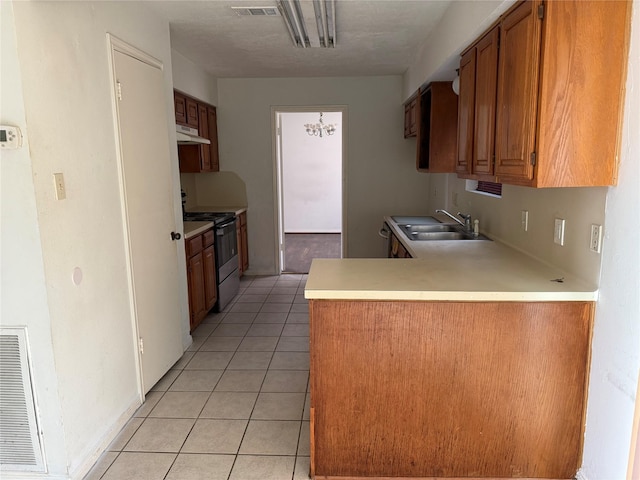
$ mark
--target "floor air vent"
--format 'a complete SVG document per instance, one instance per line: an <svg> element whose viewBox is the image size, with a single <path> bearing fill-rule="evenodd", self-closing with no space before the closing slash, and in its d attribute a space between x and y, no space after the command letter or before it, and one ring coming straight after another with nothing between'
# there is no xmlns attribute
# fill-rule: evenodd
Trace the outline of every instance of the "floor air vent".
<svg viewBox="0 0 640 480"><path fill-rule="evenodd" d="M38 427L28 354L26 332L25 328L1 328L0 333L0 471L45 472L43 455Z"/></svg>

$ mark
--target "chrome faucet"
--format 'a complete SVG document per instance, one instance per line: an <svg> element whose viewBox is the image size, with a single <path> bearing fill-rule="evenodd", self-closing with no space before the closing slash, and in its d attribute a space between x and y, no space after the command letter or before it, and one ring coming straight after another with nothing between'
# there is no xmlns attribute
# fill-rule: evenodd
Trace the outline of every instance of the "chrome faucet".
<svg viewBox="0 0 640 480"><path fill-rule="evenodd" d="M438 209L434 212L441 213L446 215L459 224L463 226L466 232L472 232L473 229L472 224L472 218L470 214L464 214L458 211L457 215L464 219L464 222L461 221L453 215L443 209Z"/></svg>

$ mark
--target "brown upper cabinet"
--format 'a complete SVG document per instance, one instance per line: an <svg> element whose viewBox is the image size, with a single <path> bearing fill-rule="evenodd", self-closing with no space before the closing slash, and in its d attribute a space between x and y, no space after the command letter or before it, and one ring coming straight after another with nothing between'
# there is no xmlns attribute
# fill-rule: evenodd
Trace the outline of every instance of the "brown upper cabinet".
<svg viewBox="0 0 640 480"><path fill-rule="evenodd" d="M185 95L180 92L174 91L174 101L175 119L177 124L188 126L194 128L198 128L198 103L196 100Z"/></svg>
<svg viewBox="0 0 640 480"><path fill-rule="evenodd" d="M483 179L494 181L495 124L497 84L499 27L495 26L467 50L463 53L460 64L460 88L458 122L458 149L456 163L456 171L461 177Z"/></svg>
<svg viewBox="0 0 640 480"><path fill-rule="evenodd" d="M500 22L462 54L460 75L459 124L457 170L462 176L494 175L497 182L536 187L603 186L616 184L629 35L631 2L623 1L606 2L586 0L549 1L531 0L519 2L500 18ZM473 137L471 133L470 118L474 118ZM497 71L497 81L494 86L493 71ZM497 40L498 49L492 47ZM495 103L490 102L495 94Z"/></svg>
<svg viewBox="0 0 640 480"><path fill-rule="evenodd" d="M417 134L418 110L418 94L417 92L404 104L404 138L415 137Z"/></svg>
<svg viewBox="0 0 640 480"><path fill-rule="evenodd" d="M476 48L471 48L462 55L460 63L459 76L458 120L458 131L457 129L458 140L456 164L456 171L460 177L472 173L474 137L475 91L476 65Z"/></svg>
<svg viewBox="0 0 640 480"><path fill-rule="evenodd" d="M416 167L418 171L434 173L455 173L456 151L456 132L458 112L457 97L453 91L451 82L433 82L425 88L420 88L405 104L405 121L404 134L405 138L417 137L417 144Z"/></svg>
<svg viewBox="0 0 640 480"><path fill-rule="evenodd" d="M178 145L180 172L186 173L215 172L219 171L219 160L216 107L192 98L178 91L174 91L175 119L177 124L189 126L198 130L198 135L211 141L211 145Z"/></svg>
<svg viewBox="0 0 640 480"><path fill-rule="evenodd" d="M219 158L218 143L217 120L217 115L216 108L212 106L207 106L208 119L208 123L209 133L208 137L211 142L210 147L210 151L211 171L215 172L219 171Z"/></svg>
<svg viewBox="0 0 640 480"><path fill-rule="evenodd" d="M420 89L418 105L417 150L416 165L418 171L433 173L455 173L456 153L456 138L458 114L457 103L458 99L452 88L451 82L433 82L424 89Z"/></svg>

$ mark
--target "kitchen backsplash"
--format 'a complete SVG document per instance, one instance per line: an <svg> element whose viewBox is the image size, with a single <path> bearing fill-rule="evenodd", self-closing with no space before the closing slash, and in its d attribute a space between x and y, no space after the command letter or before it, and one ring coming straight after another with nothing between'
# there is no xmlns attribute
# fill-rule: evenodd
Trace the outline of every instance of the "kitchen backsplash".
<svg viewBox="0 0 640 480"><path fill-rule="evenodd" d="M182 189L187 194L185 208L189 209L197 205L226 206L240 207L248 205L247 198L246 186L244 182L236 173L225 171L226 172L204 173L182 173L180 176Z"/></svg>
<svg viewBox="0 0 640 480"><path fill-rule="evenodd" d="M431 175L428 211L432 213L437 208L446 208L454 214L459 211L469 213L480 221L480 230L544 262L576 275L585 280L598 284L600 271L601 255L590 250L590 233L592 224L604 226L607 187L537 189L504 185L501 199L494 198L465 191L465 180L459 179L453 174ZM554 218L565 219L565 244L561 246L554 243ZM523 210L528 211L528 230L524 232L521 219ZM607 232L603 231L603 249L607 249Z"/></svg>

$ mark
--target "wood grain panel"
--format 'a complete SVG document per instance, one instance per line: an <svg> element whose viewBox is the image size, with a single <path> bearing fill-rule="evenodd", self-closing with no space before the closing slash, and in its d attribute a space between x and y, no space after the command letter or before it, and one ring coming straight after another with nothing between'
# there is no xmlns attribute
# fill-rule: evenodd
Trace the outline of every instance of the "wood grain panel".
<svg viewBox="0 0 640 480"><path fill-rule="evenodd" d="M498 79L498 92L496 122L496 161L495 174L507 183L530 183L534 173L534 169L531 163L531 155L535 150L535 135L537 115L537 104L542 20L536 16L540 0L522 2L513 10L504 17L500 25L500 45Z"/></svg>
<svg viewBox="0 0 640 480"><path fill-rule="evenodd" d="M617 180L618 154L622 119L628 50L631 1L574 1L546 2L543 38L543 62L541 76L538 141L540 162L536 186L543 187L582 185L586 186L613 185Z"/></svg>
<svg viewBox="0 0 640 480"><path fill-rule="evenodd" d="M473 173L491 175L493 174L493 164L495 148L495 121L497 86L498 56L499 29L497 25L479 41L476 47L476 80L475 103L475 129L473 163Z"/></svg>
<svg viewBox="0 0 640 480"><path fill-rule="evenodd" d="M458 99L452 89L451 82L432 82L429 87L431 94L430 111L424 112L430 116L429 124L430 132L426 137L428 143L422 147L423 137L423 125L422 118L420 123L421 127L420 140L421 146L418 151L418 170L420 170L420 157L426 149L428 154L426 166L426 170L431 173L455 173L455 166L457 150L457 120L458 110L457 103Z"/></svg>
<svg viewBox="0 0 640 480"><path fill-rule="evenodd" d="M208 137L211 142L210 147L211 171L215 172L219 172L219 152L218 145L217 122L217 115L216 108L212 106L208 106L207 109L209 120L208 118L209 133Z"/></svg>
<svg viewBox="0 0 640 480"><path fill-rule="evenodd" d="M476 49L474 48L467 52L461 57L459 74L460 78L460 89L458 101L458 127L456 172L459 174L470 174L473 158L474 132L475 100L476 62Z"/></svg>
<svg viewBox="0 0 640 480"><path fill-rule="evenodd" d="M310 329L311 359L311 406L313 413L312 463L316 477L516 477L571 478L580 466L591 333L592 304L583 302L547 303L465 303L332 301L312 300Z"/></svg>

